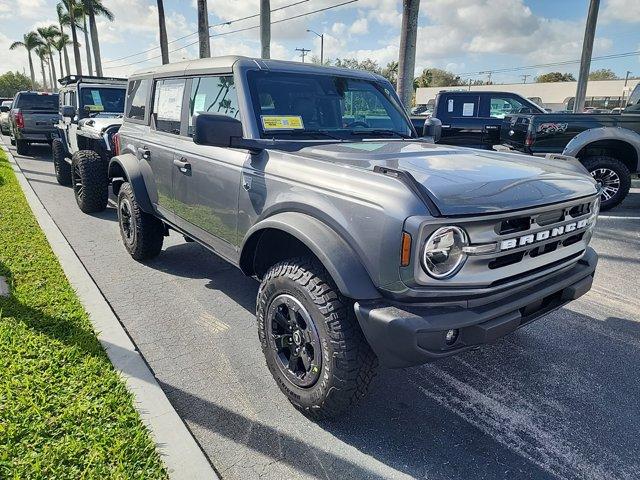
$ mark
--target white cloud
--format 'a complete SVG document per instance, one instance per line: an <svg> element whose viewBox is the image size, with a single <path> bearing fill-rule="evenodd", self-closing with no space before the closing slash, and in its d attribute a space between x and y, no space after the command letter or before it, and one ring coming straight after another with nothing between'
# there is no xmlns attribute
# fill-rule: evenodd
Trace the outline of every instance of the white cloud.
<svg viewBox="0 0 640 480"><path fill-rule="evenodd" d="M605 22L615 22L636 23L640 22L640 1L636 0L605 0L604 7L600 18Z"/></svg>
<svg viewBox="0 0 640 480"><path fill-rule="evenodd" d="M353 23L349 28L349 33L353 35L362 35L368 33L368 22L366 18L360 18Z"/></svg>

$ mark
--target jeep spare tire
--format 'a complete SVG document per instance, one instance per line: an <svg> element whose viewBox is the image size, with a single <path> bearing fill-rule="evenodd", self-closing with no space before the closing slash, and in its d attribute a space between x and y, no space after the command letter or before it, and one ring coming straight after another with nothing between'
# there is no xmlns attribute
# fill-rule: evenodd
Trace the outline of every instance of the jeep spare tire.
<svg viewBox="0 0 640 480"><path fill-rule="evenodd" d="M280 262L270 268L262 280L257 297L257 317L259 337L268 368L279 387L293 405L309 416L317 419L335 417L345 411L365 396L377 366L377 358L367 343L355 317L350 300L342 297L330 276L318 260L312 257L299 257Z"/></svg>
<svg viewBox="0 0 640 480"><path fill-rule="evenodd" d="M107 164L98 153L90 150L82 150L73 154L72 159L72 170L71 175L75 198L80 209L85 213L91 213L103 211L106 208L108 200L108 179Z"/></svg>
<svg viewBox="0 0 640 480"><path fill-rule="evenodd" d="M60 139L54 139L52 143L52 152L54 168L57 182L61 185L66 186L70 186L72 181L71 174L71 165L66 161L65 148Z"/></svg>

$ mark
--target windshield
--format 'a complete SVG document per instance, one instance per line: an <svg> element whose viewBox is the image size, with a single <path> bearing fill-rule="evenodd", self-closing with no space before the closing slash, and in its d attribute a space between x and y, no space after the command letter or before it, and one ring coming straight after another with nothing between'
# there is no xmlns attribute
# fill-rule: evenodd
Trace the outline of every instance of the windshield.
<svg viewBox="0 0 640 480"><path fill-rule="evenodd" d="M20 93L17 100L16 108L23 110L37 110L58 112L58 95L56 94L21 93Z"/></svg>
<svg viewBox="0 0 640 480"><path fill-rule="evenodd" d="M80 102L80 111L95 114L103 112L116 113L124 113L125 88L86 87L81 89Z"/></svg>
<svg viewBox="0 0 640 480"><path fill-rule="evenodd" d="M388 85L373 81L326 74L298 74L286 72L250 71L247 76L257 122L264 138L328 138L341 139L359 137L412 137L412 130L402 109Z"/></svg>
<svg viewBox="0 0 640 480"><path fill-rule="evenodd" d="M8 101L4 101L0 104L3 106L7 107L11 107L11 106L13 102L10 100L6 100Z"/></svg>

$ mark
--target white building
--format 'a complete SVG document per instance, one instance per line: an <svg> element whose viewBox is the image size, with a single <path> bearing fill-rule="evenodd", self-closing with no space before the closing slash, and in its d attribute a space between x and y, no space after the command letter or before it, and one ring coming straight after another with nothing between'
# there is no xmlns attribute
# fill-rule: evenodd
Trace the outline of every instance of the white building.
<svg viewBox="0 0 640 480"><path fill-rule="evenodd" d="M509 84L483 85L466 87L462 86L450 87L436 87L418 88L416 95L416 105L428 105L433 103L438 92L444 90L501 91L519 94L545 107L555 111L571 109L577 88L577 82L548 82L550 83ZM640 80L628 80L626 88L623 80L607 80L605 81L588 81L585 106L610 109L625 104L631 92Z"/></svg>

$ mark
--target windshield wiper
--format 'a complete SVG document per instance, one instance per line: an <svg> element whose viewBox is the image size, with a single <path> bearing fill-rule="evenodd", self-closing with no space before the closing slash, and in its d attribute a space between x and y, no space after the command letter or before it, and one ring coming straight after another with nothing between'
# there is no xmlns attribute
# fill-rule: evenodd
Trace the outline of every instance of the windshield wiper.
<svg viewBox="0 0 640 480"><path fill-rule="evenodd" d="M413 138L409 135L404 134L392 130L378 129L371 130L354 130L349 133L355 135L367 135L390 136L396 136L400 138L404 138L406 139Z"/></svg>

